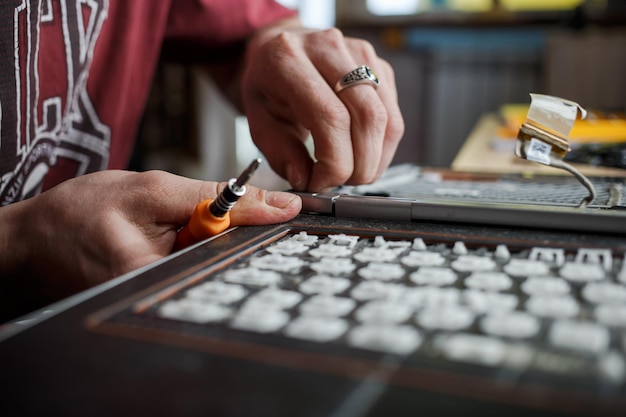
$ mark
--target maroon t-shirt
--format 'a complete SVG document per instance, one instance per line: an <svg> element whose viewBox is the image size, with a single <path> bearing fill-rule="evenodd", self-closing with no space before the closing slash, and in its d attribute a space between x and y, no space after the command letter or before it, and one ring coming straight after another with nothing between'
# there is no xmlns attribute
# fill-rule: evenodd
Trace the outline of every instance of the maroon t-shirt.
<svg viewBox="0 0 626 417"><path fill-rule="evenodd" d="M66 179L102 169L120 169L126 166L163 42L172 42L186 46L181 50L188 54L199 54L192 60L201 61L204 55L210 61L211 50L222 51L241 42L255 29L294 13L271 0L5 0L0 3L0 206L27 198L51 187Z"/></svg>

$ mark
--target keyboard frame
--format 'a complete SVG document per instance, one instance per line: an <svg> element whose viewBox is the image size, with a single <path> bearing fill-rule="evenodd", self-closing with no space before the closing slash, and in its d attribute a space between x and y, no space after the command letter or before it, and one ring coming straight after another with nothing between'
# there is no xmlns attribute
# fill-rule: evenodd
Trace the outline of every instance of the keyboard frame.
<svg viewBox="0 0 626 417"><path fill-rule="evenodd" d="M451 245L460 239L468 246L495 248L496 244L505 243L512 251L534 247L561 247L572 251L582 247L577 239L551 233L511 231L477 227L473 228L446 226L446 232L442 232L441 227L422 224L396 224L367 221L320 222L319 216L309 217L300 216L299 221L273 227L262 228L262 232L245 228L234 230L212 243L190 251L188 257L205 251L206 258L200 262L191 262L188 268L89 317L86 323L91 331L214 354L231 356L268 365L293 368L306 372L317 372L362 381L373 377L387 384L415 390L427 390L454 396L466 396L470 399L565 412L593 411L626 407L626 402L619 399L597 401L598 389L577 383L568 387L569 381L556 376L516 375L514 371L475 365L421 357L407 361L398 356L320 343L295 340L280 336L233 330L223 325L200 325L167 320L145 316L139 317L133 316L134 312L141 313L163 299L228 267L242 256L250 254L288 234L304 231L322 236L339 233L357 235L362 238L409 239L420 237L428 243L444 243ZM622 240L606 237L581 245L585 248L594 247L609 249L619 256L624 256L626 246ZM616 395L626 393L625 389L615 390L605 386L602 393Z"/></svg>
<svg viewBox="0 0 626 417"><path fill-rule="evenodd" d="M199 334L184 330L184 323L168 326L154 326L115 320L116 315L148 296L196 275L209 273L235 262L239 257L287 234L302 231L321 235L343 233L373 238L380 235L388 239L421 237L428 243L432 241L452 243L461 239L468 245L493 247L504 242L512 250L534 246L559 247L575 250L580 247L611 249L614 254L626 254L626 238L613 235L518 229L469 225L342 219L316 215L300 215L293 221L280 225L237 228L172 256L162 262L86 294L55 306L54 313L18 331L8 329L10 335L0 338L0 355L6 360L0 381L6 388L0 396L9 409L80 415L102 407L121 416L136 412L154 415L180 415L181 409L191 410L186 415L206 415L206 410L215 410L220 415L242 415L305 416L338 415L341 410L352 410L347 415L411 415L420 410L441 414L462 412L520 415L621 415L626 408L624 392L605 387L569 386L566 381L544 380L517 380L496 370L461 364L452 366L429 360L408 366L396 356L349 349L334 349L320 344L289 339L284 343L276 343L258 334L233 339L226 333ZM37 404L27 402L31 392L47 392ZM182 398L194 399L187 409L175 400ZM77 402L71 392L90 393ZM141 387L141 392L128 393L130 386ZM252 408L242 405L246 400Z"/></svg>

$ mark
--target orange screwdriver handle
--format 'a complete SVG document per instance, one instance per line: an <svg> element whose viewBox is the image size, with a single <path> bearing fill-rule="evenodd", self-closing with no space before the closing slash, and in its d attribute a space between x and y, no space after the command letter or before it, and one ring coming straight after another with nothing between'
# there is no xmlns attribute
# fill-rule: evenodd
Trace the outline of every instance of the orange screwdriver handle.
<svg viewBox="0 0 626 417"><path fill-rule="evenodd" d="M213 201L213 199L207 199L197 205L188 224L181 229L178 233L174 247L174 251L177 251L222 232L230 226L230 217L228 212L222 217L217 217L210 212L209 206Z"/></svg>

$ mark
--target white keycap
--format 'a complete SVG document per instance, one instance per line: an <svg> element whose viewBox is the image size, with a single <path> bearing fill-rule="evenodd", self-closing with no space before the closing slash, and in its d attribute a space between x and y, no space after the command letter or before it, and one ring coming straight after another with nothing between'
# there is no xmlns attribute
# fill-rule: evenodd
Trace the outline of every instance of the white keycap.
<svg viewBox="0 0 626 417"><path fill-rule="evenodd" d="M444 264L446 260L444 256L438 252L416 251L411 251L405 256L401 258L401 263L410 267L429 266L440 266Z"/></svg>
<svg viewBox="0 0 626 417"><path fill-rule="evenodd" d="M509 260L511 256L507 246L503 244L498 244L500 245L497 245L494 253L494 257L498 260L503 261L507 261Z"/></svg>
<svg viewBox="0 0 626 417"><path fill-rule="evenodd" d="M285 334L290 337L319 342L326 342L334 340L342 336L348 329L348 325L345 320L331 317L301 316L292 321L285 329Z"/></svg>
<svg viewBox="0 0 626 417"><path fill-rule="evenodd" d="M196 286L190 289L186 293L186 297L193 299L216 303L227 304L237 302L247 295L248 291L243 287L239 285L228 284L218 281L209 281Z"/></svg>
<svg viewBox="0 0 626 417"><path fill-rule="evenodd" d="M297 257L286 256L279 254L270 254L258 257L254 257L250 259L250 265L255 268L267 270L272 270L282 272L297 272L302 267L307 264L301 259Z"/></svg>
<svg viewBox="0 0 626 417"><path fill-rule="evenodd" d="M493 366L500 364L505 357L506 349L506 344L501 340L485 336L470 334L460 333L449 335L441 336L436 339L435 343L443 353L445 357L451 360L460 361L482 365Z"/></svg>
<svg viewBox="0 0 626 417"><path fill-rule="evenodd" d="M295 240L284 240L278 242L271 246L267 247L267 251L271 253L276 253L288 256L300 254L305 252L309 250L308 246Z"/></svg>
<svg viewBox="0 0 626 417"><path fill-rule="evenodd" d="M490 312L503 312L513 310L518 306L518 299L515 295L507 293L489 292L471 289L463 291L463 302L473 311L479 314Z"/></svg>
<svg viewBox="0 0 626 417"><path fill-rule="evenodd" d="M326 274L337 275L348 274L352 272L356 267L352 260L348 258L322 258L317 262L311 263L310 268L317 272L321 274Z"/></svg>
<svg viewBox="0 0 626 417"><path fill-rule="evenodd" d="M374 240L373 245L375 247L382 247L386 246L386 242L387 243L383 236L376 236Z"/></svg>
<svg viewBox="0 0 626 417"><path fill-rule="evenodd" d="M407 240L389 240L384 242L384 246L388 249L394 250L398 253L400 253L409 248L413 245L412 244L411 242Z"/></svg>
<svg viewBox="0 0 626 417"><path fill-rule="evenodd" d="M349 288L351 281L345 278L335 277L324 275L316 275L300 284L299 288L302 293L309 294L324 294L328 295L337 294L342 292Z"/></svg>
<svg viewBox="0 0 626 417"><path fill-rule="evenodd" d="M622 384L626 378L626 363L623 355L615 351L611 351L601 356L598 360L598 370L601 376L610 381L616 384Z"/></svg>
<svg viewBox="0 0 626 417"><path fill-rule="evenodd" d="M310 250L309 254L317 258L333 258L348 257L352 255L352 250L350 247L331 244L323 244L315 248Z"/></svg>
<svg viewBox="0 0 626 417"><path fill-rule="evenodd" d="M491 258L485 256L469 255L462 255L455 260L451 262L451 267L460 272L488 271L491 271L495 269L497 265Z"/></svg>
<svg viewBox="0 0 626 417"><path fill-rule="evenodd" d="M536 352L535 348L531 346L519 343L514 344L510 343L505 343L505 352L503 360L503 366L519 370L527 369L532 362Z"/></svg>
<svg viewBox="0 0 626 417"><path fill-rule="evenodd" d="M356 311L355 315L358 320L363 323L375 324L390 323L400 323L409 319L415 310L407 305L397 303L390 301L370 301L362 306Z"/></svg>
<svg viewBox="0 0 626 417"><path fill-rule="evenodd" d="M534 260L546 262L552 264L559 266L563 265L565 258L565 254L563 249L559 248L538 248L536 247L531 249L529 257L530 260Z"/></svg>
<svg viewBox="0 0 626 417"><path fill-rule="evenodd" d="M623 261L622 266L618 274L617 279L621 282L625 284L626 284L626 261Z"/></svg>
<svg viewBox="0 0 626 417"><path fill-rule="evenodd" d="M331 244L339 246L346 246L351 249L357 244L359 240L358 236L342 234L332 234L328 236Z"/></svg>
<svg viewBox="0 0 626 417"><path fill-rule="evenodd" d="M290 240L293 240L302 244L309 246L314 245L318 240L318 236L314 235L309 235L306 231L302 231L297 234L290 237Z"/></svg>
<svg viewBox="0 0 626 417"><path fill-rule="evenodd" d="M403 355L409 354L415 351L421 343L422 339L418 331L411 326L401 325L375 325L370 324L358 326L351 330L347 338L349 345L357 348Z"/></svg>
<svg viewBox="0 0 626 417"><path fill-rule="evenodd" d="M457 274L453 271L447 268L435 267L420 267L417 271L410 274L409 279L413 282L419 285L427 285L444 286L453 284L457 279Z"/></svg>
<svg viewBox="0 0 626 417"><path fill-rule="evenodd" d="M383 248L373 248L369 247L362 250L362 251L354 254L353 258L358 261L366 263L369 262L388 262L393 261L398 257L398 252L394 250L390 249Z"/></svg>
<svg viewBox="0 0 626 417"><path fill-rule="evenodd" d="M610 342L610 336L608 330L604 327L592 322L587 322L567 321L563 320L554 322L549 331L548 338L551 344L556 347L574 350L592 354L597 354L607 350Z"/></svg>
<svg viewBox="0 0 626 417"><path fill-rule="evenodd" d="M357 304L354 299L343 297L338 297L327 295L316 295L303 302L299 308L300 313L304 315L325 316L332 316L337 317L344 316L351 312Z"/></svg>
<svg viewBox="0 0 626 417"><path fill-rule="evenodd" d="M372 245L375 248L383 248L393 250L397 253L399 253L403 251L411 246L411 242L406 240L385 240L383 236L376 236Z"/></svg>
<svg viewBox="0 0 626 417"><path fill-rule="evenodd" d="M612 253L610 249L602 249L580 248L577 253L575 260L576 263L589 263L598 264L602 266L605 271L610 271L612 268L613 260Z"/></svg>
<svg viewBox="0 0 626 417"><path fill-rule="evenodd" d="M526 303L526 310L530 313L540 317L561 318L570 318L576 316L580 309L578 302L570 296L560 296L554 295L540 296L536 295L529 298Z"/></svg>
<svg viewBox="0 0 626 417"><path fill-rule="evenodd" d="M467 287L473 289L481 289L481 290L497 292L507 290L512 287L512 280L508 275L498 272L475 272L466 278L464 282Z"/></svg>
<svg viewBox="0 0 626 417"><path fill-rule="evenodd" d="M566 262L558 273L564 278L574 282L589 282L598 281L604 279L606 275L604 269L599 264L595 264L571 262Z"/></svg>
<svg viewBox="0 0 626 417"><path fill-rule="evenodd" d="M626 328L626 304L606 304L604 305L600 305L595 308L594 314L598 322L605 325Z"/></svg>
<svg viewBox="0 0 626 417"><path fill-rule="evenodd" d="M456 288L446 287L444 288L432 286L422 286L420 287L408 288L400 292L400 293L396 300L399 303L406 304L414 308L445 306L453 306L458 304L460 299L460 291Z"/></svg>
<svg viewBox="0 0 626 417"><path fill-rule="evenodd" d="M469 252L468 251L463 241L456 241L453 246L452 251L453 254L458 255L465 255Z"/></svg>
<svg viewBox="0 0 626 417"><path fill-rule="evenodd" d="M279 273L272 271L263 271L256 268L244 268L240 269L229 270L224 273L224 280L231 283L235 283L253 286L269 286L278 284L281 278Z"/></svg>
<svg viewBox="0 0 626 417"><path fill-rule="evenodd" d="M263 307L281 309L287 309L291 308L300 302L302 298L302 296L299 292L284 290L277 288L267 288L250 297L247 301L247 305L259 305Z"/></svg>
<svg viewBox="0 0 626 417"><path fill-rule="evenodd" d="M351 292L351 297L357 300L362 301L381 299L387 299L391 300L396 299L405 291L405 287L401 285L388 283L380 281L366 281L358 284Z"/></svg>
<svg viewBox="0 0 626 417"><path fill-rule="evenodd" d="M472 325L475 317L473 312L466 308L459 306L447 306L443 307L427 307L417 313L416 320L419 325L427 329L438 329L456 331L465 329Z"/></svg>
<svg viewBox="0 0 626 417"><path fill-rule="evenodd" d="M367 279L384 281L393 280L397 280L403 277L406 271L399 265L394 263L376 262L371 262L366 266L358 270L357 274L363 278Z"/></svg>
<svg viewBox="0 0 626 417"><path fill-rule="evenodd" d="M537 335L540 329L540 321L535 317L527 313L516 311L500 314L489 314L481 319L480 326L483 331L492 335L513 338L529 338Z"/></svg>
<svg viewBox="0 0 626 417"><path fill-rule="evenodd" d="M428 248L422 238L415 238L413 241L412 246L411 246L413 250L420 251L424 251Z"/></svg>
<svg viewBox="0 0 626 417"><path fill-rule="evenodd" d="M201 323L218 322L229 318L233 312L231 308L219 304L203 302L196 299L180 299L178 300L168 300L158 309L157 314L162 317L172 319L197 323Z"/></svg>
<svg viewBox="0 0 626 417"><path fill-rule="evenodd" d="M585 286L582 290L582 295L587 301L598 304L611 303L626 303L626 286L619 284L608 282L593 282L585 285Z"/></svg>
<svg viewBox="0 0 626 417"><path fill-rule="evenodd" d="M517 277L526 277L536 275L545 275L549 274L550 266L546 263L541 261L526 259L518 259L514 258L509 261L503 268L506 273L512 276Z"/></svg>
<svg viewBox="0 0 626 417"><path fill-rule="evenodd" d="M274 308L263 308L259 306L251 306L247 307L244 305L233 319L230 325L234 328L242 330L247 330L262 333L268 333L278 331L288 323L290 315L282 310Z"/></svg>
<svg viewBox="0 0 626 417"><path fill-rule="evenodd" d="M570 285L564 279L557 277L551 277L545 276L543 277L530 277L523 282L522 282L521 286L522 291L529 295L564 295L570 293Z"/></svg>

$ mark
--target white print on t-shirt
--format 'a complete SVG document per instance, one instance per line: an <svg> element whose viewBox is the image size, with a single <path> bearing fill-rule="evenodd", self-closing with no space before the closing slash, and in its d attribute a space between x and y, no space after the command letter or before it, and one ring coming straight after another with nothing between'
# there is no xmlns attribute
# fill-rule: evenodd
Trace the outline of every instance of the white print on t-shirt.
<svg viewBox="0 0 626 417"><path fill-rule="evenodd" d="M0 8L0 67L0 205L6 205L38 193L48 170L61 158L70 160L76 171L75 175L107 168L110 143L110 128L102 123L92 104L86 88L93 52L108 11L108 0L20 0L1 3ZM64 71L67 85L49 96L43 97L44 77ZM64 56L65 64L39 61L43 55L41 45L44 40L47 48L59 48L59 56ZM60 39L52 45L51 39ZM14 51L13 55L3 52Z"/></svg>

